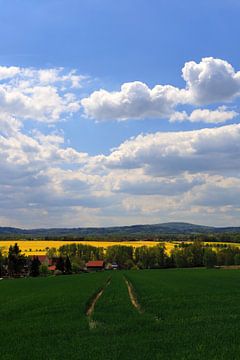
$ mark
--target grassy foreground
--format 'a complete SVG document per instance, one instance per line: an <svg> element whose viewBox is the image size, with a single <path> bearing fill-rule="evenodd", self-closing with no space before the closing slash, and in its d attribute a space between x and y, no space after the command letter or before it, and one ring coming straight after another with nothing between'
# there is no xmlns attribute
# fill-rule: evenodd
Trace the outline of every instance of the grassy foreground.
<svg viewBox="0 0 240 360"><path fill-rule="evenodd" d="M236 270L203 270L184 269L180 270L156 270L113 272L31 279L0 281L0 331L1 337L0 358L5 360L20 359L115 359L235 359L239 358L240 344L239 338L240 322L240 272ZM87 305L100 288L105 286L104 291L97 302L90 318L85 315ZM125 278L132 284L135 294L143 312L139 312L132 304L130 300ZM110 275L111 283L105 285Z"/></svg>

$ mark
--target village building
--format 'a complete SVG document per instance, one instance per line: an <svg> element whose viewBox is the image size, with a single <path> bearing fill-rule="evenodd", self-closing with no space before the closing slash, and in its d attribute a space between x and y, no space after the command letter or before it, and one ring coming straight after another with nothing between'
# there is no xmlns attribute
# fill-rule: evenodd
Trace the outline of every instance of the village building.
<svg viewBox="0 0 240 360"><path fill-rule="evenodd" d="M32 261L34 257L37 257L39 260L41 264L41 265L45 265L47 266L51 265L51 261L47 255L34 255L36 256L31 256L30 258Z"/></svg>
<svg viewBox="0 0 240 360"><path fill-rule="evenodd" d="M105 265L104 261L100 260L96 260L98 261L90 261L86 263L86 267L88 271L99 271L104 270L105 266Z"/></svg>
<svg viewBox="0 0 240 360"><path fill-rule="evenodd" d="M49 271L53 273L56 271L56 265L50 265L48 268Z"/></svg>

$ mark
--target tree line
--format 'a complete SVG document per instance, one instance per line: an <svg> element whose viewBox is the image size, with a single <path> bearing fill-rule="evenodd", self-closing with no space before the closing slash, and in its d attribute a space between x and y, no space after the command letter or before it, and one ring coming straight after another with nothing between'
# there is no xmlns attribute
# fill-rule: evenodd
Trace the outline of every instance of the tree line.
<svg viewBox="0 0 240 360"><path fill-rule="evenodd" d="M169 255L163 242L151 247L143 246L136 248L130 246L114 245L106 248L80 244L67 244L60 247L59 249L53 248L48 249L47 256L55 266L55 271L61 274L66 274L77 273L86 270L86 263L91 260L104 260L106 264L116 263L120 269L147 269L203 267L211 268L217 266L240 265L240 249L235 246L219 244L215 247L196 241L192 243L184 243L176 245ZM49 275L48 264L41 264L37 255L31 258L24 255L19 248L17 242L14 246L10 246L6 256L0 250L0 277L4 276L31 275L29 276Z"/></svg>

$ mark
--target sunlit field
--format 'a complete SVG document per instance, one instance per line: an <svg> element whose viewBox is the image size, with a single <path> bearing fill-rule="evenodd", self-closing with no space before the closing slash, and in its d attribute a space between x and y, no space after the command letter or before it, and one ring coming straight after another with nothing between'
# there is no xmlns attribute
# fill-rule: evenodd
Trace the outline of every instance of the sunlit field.
<svg viewBox="0 0 240 360"><path fill-rule="evenodd" d="M0 330L1 336L0 359L9 360L52 359L50 360L65 359L107 360L120 359L148 360L157 359L220 360L239 359L240 310L239 305L240 291L239 270L173 269L169 270L151 270L107 271L98 273L64 276L51 276L46 278L9 280L0 281ZM131 284L134 296L140 308L133 305L127 284ZM92 312L88 315L88 310L94 304ZM101 290L101 296L97 296Z"/></svg>
<svg viewBox="0 0 240 360"><path fill-rule="evenodd" d="M31 241L21 240L14 240L10 241L0 241L0 249L1 247L6 254L10 245L14 245L15 242L17 242L20 248L25 255L45 255L48 248L54 247L58 249L60 246L69 244L74 243L94 246L97 247L102 247L105 249L110 246L116 245L131 246L135 248L142 246L154 246L160 243L153 241L139 241L117 242L95 241L72 241L74 240L66 241L43 241L35 240ZM165 243L166 249L169 253L176 243L171 243L167 242L169 243Z"/></svg>
<svg viewBox="0 0 240 360"><path fill-rule="evenodd" d="M47 249L53 247L57 249L61 246L73 243L93 246L98 247L102 247L105 249L110 246L117 245L127 246L131 246L135 248L142 246L149 246L149 247L157 245L160 242L152 241L130 241L116 242L110 241L112 242L100 241L75 241L71 240L67 241L55 241L33 240L28 241L26 240L13 240L9 241L0 241L0 247L5 254L7 253L10 245L14 245L15 242L17 242L22 252L26 255L46 255ZM164 244L166 248L167 253L170 254L171 250L174 249L174 246L179 244L182 242L173 241L175 242L165 242ZM207 242L206 244L212 245L214 247L219 244L231 246L235 246L240 247L240 243L215 242ZM189 241L184 243L190 243Z"/></svg>

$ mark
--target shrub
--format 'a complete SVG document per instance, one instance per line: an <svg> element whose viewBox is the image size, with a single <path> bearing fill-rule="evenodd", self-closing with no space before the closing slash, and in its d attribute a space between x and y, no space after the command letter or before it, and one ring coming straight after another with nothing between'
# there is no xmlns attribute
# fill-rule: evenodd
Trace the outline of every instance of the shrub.
<svg viewBox="0 0 240 360"><path fill-rule="evenodd" d="M61 270L55 270L54 273L54 275L59 276L57 275L62 275L63 274Z"/></svg>
<svg viewBox="0 0 240 360"><path fill-rule="evenodd" d="M43 264L41 266L40 264L39 271L41 276L46 276L50 274L50 271L48 270L48 266Z"/></svg>

